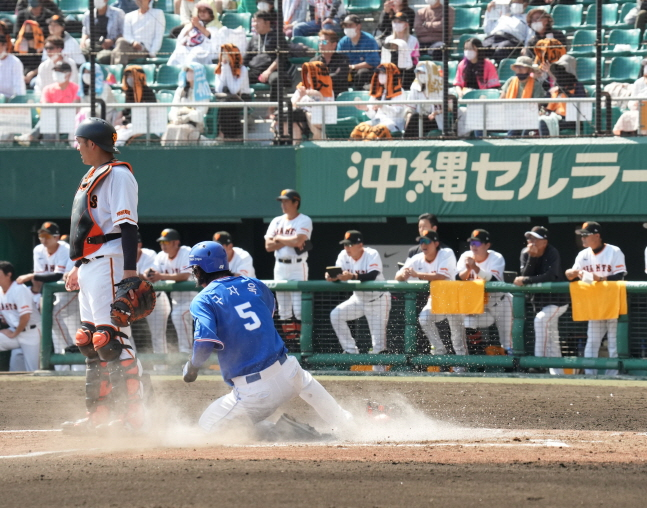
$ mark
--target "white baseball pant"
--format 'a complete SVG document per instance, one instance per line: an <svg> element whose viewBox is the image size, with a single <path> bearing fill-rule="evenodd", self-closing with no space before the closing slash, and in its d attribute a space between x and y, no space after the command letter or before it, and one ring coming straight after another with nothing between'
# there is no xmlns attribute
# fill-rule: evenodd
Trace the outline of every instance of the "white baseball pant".
<svg viewBox="0 0 647 508"><path fill-rule="evenodd" d="M501 345L506 351L512 348L512 328L513 324L512 305L512 295L508 293L488 293L488 301L485 307L483 314L472 314L464 316L464 326L468 328L487 328L493 324L496 324L498 331Z"/></svg>
<svg viewBox="0 0 647 508"><path fill-rule="evenodd" d="M587 340L584 353L584 357L589 358L598 358L600 347L605 334L607 335L608 350L609 358L618 358L617 345L617 329L618 319L611 319L609 320L593 320L588 322ZM598 373L597 369L585 369L585 374L590 375L595 375ZM619 374L617 370L608 369L605 374L611 376Z"/></svg>
<svg viewBox="0 0 647 508"><path fill-rule="evenodd" d="M238 420L242 423L256 425L270 416L282 405L298 396L314 408L318 414L332 429L344 425L352 420L352 415L341 407L319 382L314 379L310 373L302 368L294 357L288 356L282 365L279 360L259 373L261 378L247 384L247 376L233 377L234 389L230 393L214 401L205 411L199 421L200 427L208 432L215 431L219 425Z"/></svg>
<svg viewBox="0 0 647 508"><path fill-rule="evenodd" d="M279 317L285 320L290 319L294 316L297 320L301 319L301 292L294 292L276 291L276 297ZM306 261L287 264L276 261L274 268L274 280L283 280L304 281L308 280L309 267Z"/></svg>
<svg viewBox="0 0 647 508"><path fill-rule="evenodd" d="M422 329L434 350L433 354L438 355L445 355L447 351L440 337L436 324L447 318L449 324L451 335L452 344L456 355L467 355L467 347L463 319L463 315L455 314L431 314L431 297L419 315L419 322Z"/></svg>
<svg viewBox="0 0 647 508"><path fill-rule="evenodd" d="M28 324L26 329L13 339L9 338L0 331L0 351L13 351L10 366L10 370L16 370L23 369L26 371L34 371L39 369L39 364L41 337L41 331L39 326L32 327ZM17 349L23 350L21 356L17 350Z"/></svg>
<svg viewBox="0 0 647 508"><path fill-rule="evenodd" d="M330 315L331 323L344 352L354 354L360 353L352 336L347 322L365 315L370 330L374 355L386 350L386 328L391 307L391 294L385 291L381 296L370 301L360 300L355 293L348 299L333 309Z"/></svg>
<svg viewBox="0 0 647 508"><path fill-rule="evenodd" d="M165 354L168 352L167 343L167 328L168 318L171 313L171 305L166 292L158 292L156 295L156 302L154 310L146 318L150 329L152 346L154 353Z"/></svg>
<svg viewBox="0 0 647 508"><path fill-rule="evenodd" d="M559 317L567 310L568 304L562 306L552 305L544 306L540 312L536 314L534 321L535 339L535 346L534 355L538 357L562 357L561 347L558 326ZM550 374L555 375L563 374L563 369L554 369L549 369Z"/></svg>
<svg viewBox="0 0 647 508"><path fill-rule="evenodd" d="M182 353L191 353L193 345L193 324L192 317L190 313L190 305L193 299L199 292L188 292L172 291L170 294L172 305L171 318L177 334L178 340L178 350Z"/></svg>

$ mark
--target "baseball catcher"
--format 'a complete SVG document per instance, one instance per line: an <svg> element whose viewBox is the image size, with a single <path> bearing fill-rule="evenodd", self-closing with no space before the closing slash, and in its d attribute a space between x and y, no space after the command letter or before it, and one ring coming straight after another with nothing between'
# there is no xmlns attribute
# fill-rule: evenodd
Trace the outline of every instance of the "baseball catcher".
<svg viewBox="0 0 647 508"><path fill-rule="evenodd" d="M110 314L112 325L119 327L127 327L132 323L148 316L153 311L156 301L156 294L151 283L143 280L138 277L129 277L114 285L117 289L114 302L111 305L111 310Z"/></svg>

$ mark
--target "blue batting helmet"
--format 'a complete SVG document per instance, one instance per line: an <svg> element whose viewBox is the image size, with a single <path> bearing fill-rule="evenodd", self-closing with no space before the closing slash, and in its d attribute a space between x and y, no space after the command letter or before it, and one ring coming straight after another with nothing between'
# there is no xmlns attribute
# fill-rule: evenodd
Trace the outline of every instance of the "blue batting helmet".
<svg viewBox="0 0 647 508"><path fill-rule="evenodd" d="M229 270L229 266L227 254L223 246L219 243L212 241L205 241L197 244L191 249L189 257L189 266L199 266L205 273L211 273L220 271Z"/></svg>

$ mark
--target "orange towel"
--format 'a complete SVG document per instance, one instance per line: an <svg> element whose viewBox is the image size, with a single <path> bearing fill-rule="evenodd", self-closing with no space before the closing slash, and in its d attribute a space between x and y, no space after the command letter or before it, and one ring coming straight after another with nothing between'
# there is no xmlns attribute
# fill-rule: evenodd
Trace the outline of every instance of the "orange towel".
<svg viewBox="0 0 647 508"><path fill-rule="evenodd" d="M605 320L612 319L616 319L623 314L627 314L627 304L626 285L624 281L615 281L595 282L588 284L581 281L570 283L570 293L572 301L572 305L573 321Z"/></svg>
<svg viewBox="0 0 647 508"><path fill-rule="evenodd" d="M432 304L431 311L432 314L482 314L484 311L484 300L485 293L483 280L465 281L442 281L438 280L430 283L431 300Z"/></svg>

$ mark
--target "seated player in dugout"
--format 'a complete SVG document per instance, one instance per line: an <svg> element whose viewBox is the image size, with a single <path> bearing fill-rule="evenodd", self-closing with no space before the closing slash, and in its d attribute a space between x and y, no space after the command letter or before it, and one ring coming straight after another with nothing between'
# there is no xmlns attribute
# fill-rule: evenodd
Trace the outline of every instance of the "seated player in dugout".
<svg viewBox="0 0 647 508"><path fill-rule="evenodd" d="M434 231L425 230L417 239L421 246L422 252L408 259L403 266L396 274L395 278L399 281L406 281L411 278L428 281L441 280L454 280L456 275L456 259L453 251L448 248L440 248L438 234ZM459 355L467 355L467 350L462 315L454 314L431 314L432 294L419 316L419 322L422 329L429 341L433 350L433 354L440 355L448 354L440 335L436 325L447 318L451 333L451 339L455 353ZM454 367L453 372L464 372L464 367Z"/></svg>
<svg viewBox="0 0 647 508"><path fill-rule="evenodd" d="M214 234L213 240L221 244L227 254L230 271L236 276L256 277L252 256L246 251L239 247L235 247L233 243L232 236L226 231L219 231Z"/></svg>
<svg viewBox="0 0 647 508"><path fill-rule="evenodd" d="M337 336L344 353L355 354L360 353L358 349L347 322L365 316L370 330L373 348L370 352L374 354L387 353L386 328L391 307L391 296L389 292L383 291L355 291L350 298L333 309L330 316L333 328ZM356 280L363 282L370 281L385 281L382 271L382 262L379 252L373 248L364 246L362 233L354 229L346 232L343 240L339 242L344 248L338 256L335 266L342 269L342 273L331 277L329 273L325 272L325 279L330 282Z"/></svg>
<svg viewBox="0 0 647 508"><path fill-rule="evenodd" d="M485 347L485 354L512 354L512 325L513 321L512 308L512 294L495 292L485 294L486 301L484 312L480 314L464 315L464 322L466 329L468 342L476 349L482 342L482 329L486 329L495 323L498 331L501 347L491 346ZM503 282L503 275L505 268L505 260L501 254L491 249L490 233L483 229L475 229L467 240L471 248L460 256L457 265L457 280L469 280L498 281Z"/></svg>

